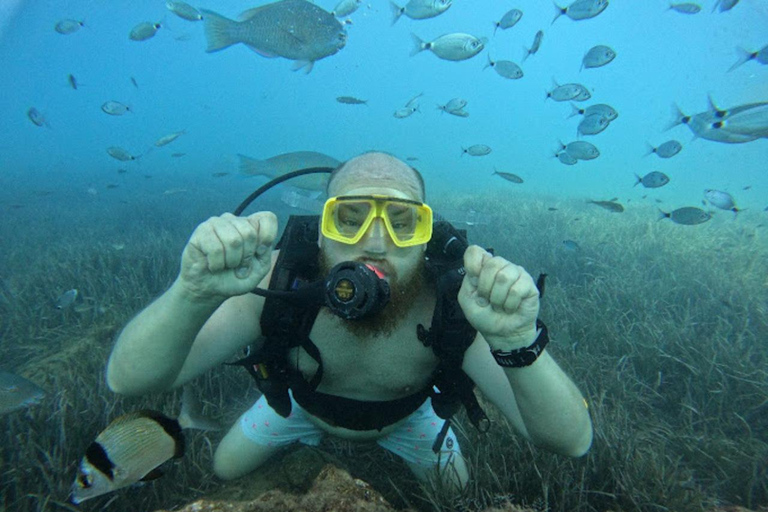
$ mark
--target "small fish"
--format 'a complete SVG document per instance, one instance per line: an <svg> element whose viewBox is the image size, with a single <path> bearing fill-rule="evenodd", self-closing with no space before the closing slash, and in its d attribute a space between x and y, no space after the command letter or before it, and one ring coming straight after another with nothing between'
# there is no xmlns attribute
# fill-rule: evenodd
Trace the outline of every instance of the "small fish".
<svg viewBox="0 0 768 512"><path fill-rule="evenodd" d="M576 0L565 8L561 7L555 3L556 14L552 22L553 24L560 16L565 15L575 21L592 18L598 15L606 9L608 5L608 0Z"/></svg>
<svg viewBox="0 0 768 512"><path fill-rule="evenodd" d="M172 133L164 136L156 140L154 144L157 147L161 147L171 143L172 142L182 135L186 133L184 129L181 131Z"/></svg>
<svg viewBox="0 0 768 512"><path fill-rule="evenodd" d="M216 172L212 174L212 176L218 178L226 176L230 174L229 172Z"/></svg>
<svg viewBox="0 0 768 512"><path fill-rule="evenodd" d="M747 62L754 60L764 65L768 64L768 44L759 50L755 51L750 51L737 46L736 50L739 56L739 60L735 64L730 67L728 71L732 71Z"/></svg>
<svg viewBox="0 0 768 512"><path fill-rule="evenodd" d="M132 75L130 78L131 82L134 86L134 87L138 89L139 87L139 86L136 80Z"/></svg>
<svg viewBox="0 0 768 512"><path fill-rule="evenodd" d="M684 207L675 210L669 213L660 210L659 220L667 218L678 224L685 225L695 225L703 223L711 219L712 215L709 213L697 207Z"/></svg>
<svg viewBox="0 0 768 512"><path fill-rule="evenodd" d="M654 153L661 158L667 159L672 157L678 154L682 149L682 144L676 140L672 139L663 143L657 147L652 146L651 144L647 143L648 150L646 156Z"/></svg>
<svg viewBox="0 0 768 512"><path fill-rule="evenodd" d="M577 128L577 133L583 135L595 135L602 132L609 126L610 122L607 118L600 114L592 114L584 117L579 124Z"/></svg>
<svg viewBox="0 0 768 512"><path fill-rule="evenodd" d="M670 4L667 10L673 10L680 13L687 14L695 14L700 12L701 8L698 4L692 3L679 3L677 4Z"/></svg>
<svg viewBox="0 0 768 512"><path fill-rule="evenodd" d="M126 150L120 147L113 146L108 148L107 149L107 153L114 158L120 161L130 161L135 160L138 158L132 155Z"/></svg>
<svg viewBox="0 0 768 512"><path fill-rule="evenodd" d="M521 184L525 181L522 178L515 174L506 172L499 172L495 170L494 171L493 175L498 175L504 179L513 183Z"/></svg>
<svg viewBox="0 0 768 512"><path fill-rule="evenodd" d="M410 156L408 157L406 157L406 161L418 161L419 159L418 157Z"/></svg>
<svg viewBox="0 0 768 512"><path fill-rule="evenodd" d="M56 299L54 303L55 308L59 310L64 310L71 306L76 300L78 296L78 289L70 289L65 292Z"/></svg>
<svg viewBox="0 0 768 512"><path fill-rule="evenodd" d="M184 2L180 1L168 0L166 3L166 8L171 12L183 19L190 21L201 21L203 18L199 11L192 6Z"/></svg>
<svg viewBox="0 0 768 512"><path fill-rule="evenodd" d="M106 187L108 189L114 189L119 188L119 185L115 184L107 184Z"/></svg>
<svg viewBox="0 0 768 512"><path fill-rule="evenodd" d="M499 21L494 23L494 36L497 29L501 28L503 30L513 27L523 16L523 12L518 9L512 9L504 14Z"/></svg>
<svg viewBox="0 0 768 512"><path fill-rule="evenodd" d="M728 192L712 189L706 189L704 192L704 196L710 204L720 209L734 212L737 215L741 210L736 207L734 198Z"/></svg>
<svg viewBox="0 0 768 512"><path fill-rule="evenodd" d="M615 213L620 213L624 211L624 207L619 203L613 200L609 201L597 201L591 200L586 202L590 204L594 204L610 212Z"/></svg>
<svg viewBox="0 0 768 512"><path fill-rule="evenodd" d="M668 176L662 172L658 171L653 171L642 177L636 174L635 175L637 180L634 186L638 184L642 184L646 188L659 188L667 184L670 180Z"/></svg>
<svg viewBox="0 0 768 512"><path fill-rule="evenodd" d="M531 48L524 48L524 54L522 59L523 63L530 55L537 53L540 48L543 38L544 33L540 29L535 35Z"/></svg>
<svg viewBox="0 0 768 512"><path fill-rule="evenodd" d="M421 92L410 99L405 105L405 107L410 108L414 108L418 109L419 105L419 98L423 97L424 92Z"/></svg>
<svg viewBox="0 0 768 512"><path fill-rule="evenodd" d="M568 239L562 241L562 245L565 250L573 252L579 251L581 248L579 244L575 241Z"/></svg>
<svg viewBox="0 0 768 512"><path fill-rule="evenodd" d="M403 14L412 19L428 19L439 15L446 11L452 4L452 0L410 0L405 6L401 7L391 1L390 2L393 17L392 22L393 26L398 21Z"/></svg>
<svg viewBox="0 0 768 512"><path fill-rule="evenodd" d="M403 107L397 110L393 114L393 116L398 119L401 119L409 117L414 113L419 110L418 104L416 107Z"/></svg>
<svg viewBox="0 0 768 512"><path fill-rule="evenodd" d="M590 99L591 95L584 85L576 83L570 83L561 85L553 80L553 89L549 91L546 94L545 100L550 98L557 102L568 101L583 101Z"/></svg>
<svg viewBox="0 0 768 512"><path fill-rule="evenodd" d="M719 7L719 12L725 12L730 10L738 4L739 0L717 0L713 7L712 12L713 12Z"/></svg>
<svg viewBox="0 0 768 512"><path fill-rule="evenodd" d="M578 163L578 159L569 154L568 152L563 149L558 152L556 152L554 156L562 163L566 165L574 165Z"/></svg>
<svg viewBox="0 0 768 512"><path fill-rule="evenodd" d="M477 144L471 146L467 148L462 148L462 154L468 154L471 156L485 156L491 153L493 151L489 146L481 144Z"/></svg>
<svg viewBox="0 0 768 512"><path fill-rule="evenodd" d="M497 74L508 79L518 79L523 77L523 71L518 65L511 61L506 60L498 61L493 61L488 54L488 64L483 68L493 67Z"/></svg>
<svg viewBox="0 0 768 512"><path fill-rule="evenodd" d="M111 244L110 244L114 251L121 251L125 249L126 245L123 243L113 243Z"/></svg>
<svg viewBox="0 0 768 512"><path fill-rule="evenodd" d="M742 188L742 190L750 190L752 186L751 185L747 185Z"/></svg>
<svg viewBox="0 0 768 512"><path fill-rule="evenodd" d="M0 371L0 416L4 415L11 412L29 407L40 402L45 395L45 391L34 383L25 378L15 374L3 371Z"/></svg>
<svg viewBox="0 0 768 512"><path fill-rule="evenodd" d="M411 33L414 45L411 56L413 56L424 50L430 50L438 57L444 60L455 61L462 61L473 57L483 50L487 41L487 38L478 38L470 34L458 33L449 33L441 36L430 42L424 42L416 35Z"/></svg>
<svg viewBox="0 0 768 512"><path fill-rule="evenodd" d="M564 150L573 157L580 160L591 160L600 156L600 153L597 147L590 143L585 141L575 141L565 145L561 144L561 151Z"/></svg>
<svg viewBox="0 0 768 512"><path fill-rule="evenodd" d="M27 116L33 124L40 127L45 126L51 127L50 126L45 118L42 113L41 113L34 107L30 107L27 112Z"/></svg>
<svg viewBox="0 0 768 512"><path fill-rule="evenodd" d="M57 33L64 35L68 35L78 31L80 28L85 26L83 21L74 20L70 19L65 19L57 22L54 28Z"/></svg>
<svg viewBox="0 0 768 512"><path fill-rule="evenodd" d="M107 114L115 116L119 116L123 115L128 112L132 112L130 107L117 101L110 100L106 102L101 106L101 110Z"/></svg>
<svg viewBox="0 0 768 512"><path fill-rule="evenodd" d="M587 68L595 68L604 66L613 61L616 56L616 52L611 47L604 45L598 45L591 48L585 55L582 60L582 64L580 69Z"/></svg>
<svg viewBox="0 0 768 512"><path fill-rule="evenodd" d="M182 430L193 428L213 431L219 427L215 423L199 416L199 403L194 403L190 388L184 387L181 412L176 420L159 412L150 410L142 410L122 415L111 422L88 447L78 467L77 475L72 485L71 499L73 503L79 504L86 500L126 487L142 480L147 481L163 475L158 467L172 458L182 458L185 448L185 442Z"/></svg>
<svg viewBox="0 0 768 512"><path fill-rule="evenodd" d="M363 105L367 104L367 100L357 99L359 98L348 96L340 96L336 98L336 101L343 104L358 105Z"/></svg>
<svg viewBox="0 0 768 512"><path fill-rule="evenodd" d="M160 23L142 22L134 27L129 34L129 39L135 41L144 41L149 39L153 37L162 26Z"/></svg>
<svg viewBox="0 0 768 512"><path fill-rule="evenodd" d="M558 211L558 208L554 207L548 207L548 211L553 211L551 212Z"/></svg>
<svg viewBox="0 0 768 512"><path fill-rule="evenodd" d="M444 105L438 105L437 108L442 111L450 114L457 115L463 117L467 117L468 113L464 112L463 109L467 104L467 100L460 98L453 98Z"/></svg>
<svg viewBox="0 0 768 512"><path fill-rule="evenodd" d="M448 111L449 114L459 117L465 118L469 117L469 113L463 110L459 109L460 110L456 110Z"/></svg>
<svg viewBox="0 0 768 512"><path fill-rule="evenodd" d="M358 10L359 6L362 4L362 0L340 0L340 1L331 13L333 15L337 17L342 17L347 16L353 13Z"/></svg>
<svg viewBox="0 0 768 512"><path fill-rule="evenodd" d="M608 119L609 122L615 120L618 116L617 111L612 107L606 104L598 104L592 105L583 110L572 103L571 102L572 112L568 117L569 118L578 115L582 115L587 116L595 114L599 114Z"/></svg>
<svg viewBox="0 0 768 512"><path fill-rule="evenodd" d="M77 90L79 85L77 80L74 75L70 74L69 73L67 78L69 85L73 88L71 89Z"/></svg>

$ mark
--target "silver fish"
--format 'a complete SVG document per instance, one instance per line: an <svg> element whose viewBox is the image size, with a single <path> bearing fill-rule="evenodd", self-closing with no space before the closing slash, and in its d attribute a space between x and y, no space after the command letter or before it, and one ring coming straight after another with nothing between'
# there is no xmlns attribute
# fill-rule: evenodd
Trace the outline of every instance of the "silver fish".
<svg viewBox="0 0 768 512"><path fill-rule="evenodd" d="M395 24L403 14L412 19L426 19L434 17L446 11L452 4L452 0L410 0L405 6L401 7L390 0L390 4L393 16L392 24Z"/></svg>
<svg viewBox="0 0 768 512"><path fill-rule="evenodd" d="M362 0L341 0L339 2L331 13L333 15L337 17L342 17L347 16L355 12L359 7L362 3Z"/></svg>
<svg viewBox="0 0 768 512"><path fill-rule="evenodd" d="M321 153L309 151L301 151L281 154L262 160L255 159L241 154L238 155L240 162L240 173L248 175L260 175L271 179L299 169L315 167L323 167L336 168L342 163L336 159ZM320 173L307 175L291 180L290 185L306 190L324 191L329 174Z"/></svg>
<svg viewBox="0 0 768 512"><path fill-rule="evenodd" d="M393 114L394 118L401 119L409 117L414 113L419 110L418 104L416 107L403 107L396 110Z"/></svg>
<svg viewBox="0 0 768 512"><path fill-rule="evenodd" d="M670 181L669 177L665 174L659 171L652 171L644 176L640 176L635 174L637 180L634 186L638 184L642 184L646 188L657 188L661 187L665 185Z"/></svg>
<svg viewBox="0 0 768 512"><path fill-rule="evenodd" d="M444 105L438 105L437 108L442 111L450 113L457 111L462 111L467 104L467 100L460 98L453 98Z"/></svg>
<svg viewBox="0 0 768 512"><path fill-rule="evenodd" d="M161 147L171 143L172 142L182 135L186 133L184 129L181 131L172 133L165 136L161 137L155 141L154 145L157 147Z"/></svg>
<svg viewBox="0 0 768 512"><path fill-rule="evenodd" d="M190 21L201 21L203 18L198 10L185 2L172 0L166 0L166 8L171 12L183 19Z"/></svg>
<svg viewBox="0 0 768 512"><path fill-rule="evenodd" d="M49 125L43 114L38 111L35 107L30 107L27 112L27 115L31 122L32 122L37 126L49 126Z"/></svg>
<svg viewBox="0 0 768 512"><path fill-rule="evenodd" d="M768 64L768 44L759 50L753 51L749 51L738 46L736 50L739 55L739 60L735 64L730 67L728 71L732 71L745 63L753 60L764 65Z"/></svg>
<svg viewBox="0 0 768 512"><path fill-rule="evenodd" d="M294 70L305 67L308 74L316 61L335 54L346 45L347 34L342 24L330 13L306 0L282 0L245 11L240 16L240 21L230 20L212 11L202 10L207 40L207 52L216 52L235 44L242 43L264 57L282 57L296 62Z"/></svg>
<svg viewBox="0 0 768 512"><path fill-rule="evenodd" d="M70 289L65 292L55 300L54 304L55 308L59 310L63 310L69 308L76 300L78 296L78 289Z"/></svg>
<svg viewBox="0 0 768 512"><path fill-rule="evenodd" d="M736 207L734 199L730 193L713 189L705 189L704 194L705 199L711 204L719 209L731 211L737 214L741 210Z"/></svg>
<svg viewBox="0 0 768 512"><path fill-rule="evenodd" d="M571 156L579 160L591 160L600 156L600 153L597 147L590 143L585 141L575 141L565 145L561 144L561 151L564 150Z"/></svg>
<svg viewBox="0 0 768 512"><path fill-rule="evenodd" d="M577 21L592 18L603 12L608 7L608 0L576 0L566 7L561 7L555 3L555 16L552 22L553 24L560 16L565 15L571 19Z"/></svg>
<svg viewBox="0 0 768 512"><path fill-rule="evenodd" d="M522 178L515 174L506 172L499 172L494 169L493 175L498 175L502 178L513 183L521 184L525 181Z"/></svg>
<svg viewBox="0 0 768 512"><path fill-rule="evenodd" d="M556 152L554 156L562 163L566 165L574 165L578 163L578 159L572 156L566 151L563 149L558 152Z"/></svg>
<svg viewBox="0 0 768 512"><path fill-rule="evenodd" d="M673 10L680 13L687 14L695 14L701 11L701 7L697 4L693 3L679 3L677 4L670 4L668 10Z"/></svg>
<svg viewBox="0 0 768 512"><path fill-rule="evenodd" d="M523 63L530 55L537 53L540 48L543 38L544 33L540 29L535 35L531 48L524 48L524 54L522 59Z"/></svg>
<svg viewBox="0 0 768 512"><path fill-rule="evenodd" d="M583 135L595 135L602 132L609 126L610 122L607 117L600 114L593 114L584 116L577 128L577 133Z"/></svg>
<svg viewBox="0 0 768 512"><path fill-rule="evenodd" d="M717 121L712 124L713 129L724 130L735 134L759 137L768 137L768 104L762 104L758 103L748 108L744 108L735 113L732 112L736 109L731 109L729 113L721 120Z"/></svg>
<svg viewBox="0 0 768 512"><path fill-rule="evenodd" d="M667 218L678 224L685 225L695 225L703 223L711 219L712 215L709 213L697 207L683 207L668 213L660 210L659 220Z"/></svg>
<svg viewBox="0 0 768 512"><path fill-rule="evenodd" d="M130 107L117 101L106 101L101 107L102 111L110 115L116 116L120 116L126 113L131 111Z"/></svg>
<svg viewBox="0 0 768 512"><path fill-rule="evenodd" d="M712 12L714 12L718 7L720 12L725 12L730 10L738 4L739 0L717 0L713 7Z"/></svg>
<svg viewBox="0 0 768 512"><path fill-rule="evenodd" d="M581 248L579 244L575 241L568 239L562 241L562 245L565 250L573 252L579 251Z"/></svg>
<svg viewBox="0 0 768 512"><path fill-rule="evenodd" d="M497 29L501 28L503 30L513 27L523 16L523 12L518 9L512 9L503 15L500 21L494 23L494 36Z"/></svg>
<svg viewBox="0 0 768 512"><path fill-rule="evenodd" d="M647 156L654 153L661 158L670 158L678 154L682 149L682 144L676 140L672 139L663 143L657 147L652 146L651 144L647 144L648 148L646 155Z"/></svg>
<svg viewBox="0 0 768 512"><path fill-rule="evenodd" d="M57 22L54 28L57 33L64 35L68 35L78 31L81 27L85 26L83 21L74 20L70 19L65 19Z"/></svg>
<svg viewBox="0 0 768 512"><path fill-rule="evenodd" d="M162 26L160 23L142 22L134 27L129 34L129 39L135 41L144 41L149 39L153 37Z"/></svg>
<svg viewBox="0 0 768 512"><path fill-rule="evenodd" d="M336 98L336 101L343 104L358 105L363 105L367 104L367 100L357 99L359 98L348 96L340 96Z"/></svg>
<svg viewBox="0 0 768 512"><path fill-rule="evenodd" d="M464 154L468 154L471 156L485 156L491 153L492 149L489 146L481 144L477 144L471 146L467 148L462 147L462 157Z"/></svg>
<svg viewBox="0 0 768 512"><path fill-rule="evenodd" d="M497 61L493 61L488 54L488 64L483 68L493 67L497 74L508 79L518 79L523 77L523 71L518 65L511 61L505 60Z"/></svg>
<svg viewBox="0 0 768 512"><path fill-rule="evenodd" d="M566 101L584 101L592 96L587 89L583 85L576 83L565 84L561 85L553 81L553 89L547 92L545 99L552 99L559 102Z"/></svg>
<svg viewBox="0 0 768 512"><path fill-rule="evenodd" d="M616 52L611 47L604 45L598 45L591 48L585 55L582 60L582 64L581 69L586 68L595 68L604 66L613 61L616 56Z"/></svg>
<svg viewBox="0 0 768 512"><path fill-rule="evenodd" d="M410 108L416 110L418 110L419 106L419 99L423 96L423 92L421 92L409 100L405 105L406 108Z"/></svg>
<svg viewBox="0 0 768 512"><path fill-rule="evenodd" d="M18 375L0 370L0 416L21 409L34 405L40 402L45 395L45 391L35 384L27 379Z"/></svg>
<svg viewBox="0 0 768 512"><path fill-rule="evenodd" d="M698 137L713 141L732 144L749 142L758 139L759 136L738 134L727 130L719 130L712 125L719 121L722 117L716 112L710 110L691 116L684 114L677 105L673 105L673 121L667 126L667 130L680 124L684 124Z"/></svg>
<svg viewBox="0 0 768 512"><path fill-rule="evenodd" d="M580 115L589 116L594 114L598 114L608 119L609 123L618 117L617 111L612 107L606 104L598 104L592 105L584 109L582 109L571 103L572 111L568 118Z"/></svg>
<svg viewBox="0 0 768 512"><path fill-rule="evenodd" d="M414 45L411 55L411 57L424 50L430 50L438 57L445 60L454 61L461 61L473 57L483 50L487 41L487 38L478 38L469 34L459 33L444 34L431 42L424 42L416 35L411 33Z"/></svg>
<svg viewBox="0 0 768 512"><path fill-rule="evenodd" d="M120 147L115 146L107 148L107 153L114 158L120 161L130 161L138 159L126 150Z"/></svg>

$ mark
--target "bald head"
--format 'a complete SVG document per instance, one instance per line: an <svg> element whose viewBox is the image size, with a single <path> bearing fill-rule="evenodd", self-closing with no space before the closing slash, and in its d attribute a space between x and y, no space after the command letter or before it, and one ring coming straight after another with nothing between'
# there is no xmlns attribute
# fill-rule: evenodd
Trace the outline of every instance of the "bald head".
<svg viewBox="0 0 768 512"><path fill-rule="evenodd" d="M349 160L336 169L330 176L327 187L328 197L344 194L346 190L350 190L359 187L381 187L392 188L400 190L415 200L424 201L425 196L423 179L418 171L395 157L386 153L378 152L368 152Z"/></svg>

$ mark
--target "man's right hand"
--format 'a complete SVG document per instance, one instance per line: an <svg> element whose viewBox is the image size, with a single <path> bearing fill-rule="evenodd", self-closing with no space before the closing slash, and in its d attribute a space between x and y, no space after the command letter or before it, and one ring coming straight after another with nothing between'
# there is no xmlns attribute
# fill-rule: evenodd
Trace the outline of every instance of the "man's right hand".
<svg viewBox="0 0 768 512"><path fill-rule="evenodd" d="M271 254L277 234L277 217L271 212L258 212L246 217L237 217L229 213L208 219L196 228L183 252L180 275L177 283L197 299L208 300L214 299L225 300L230 297L244 294L256 288L271 269Z"/></svg>

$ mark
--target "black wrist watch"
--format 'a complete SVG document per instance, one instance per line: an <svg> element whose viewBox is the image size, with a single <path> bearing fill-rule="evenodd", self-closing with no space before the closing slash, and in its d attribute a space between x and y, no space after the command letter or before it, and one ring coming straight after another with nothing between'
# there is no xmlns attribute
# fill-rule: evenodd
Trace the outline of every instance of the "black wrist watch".
<svg viewBox="0 0 768 512"><path fill-rule="evenodd" d="M510 351L492 350L493 357L500 366L510 368L518 368L528 366L535 362L546 346L549 341L547 326L541 321L537 319L536 324L537 329L541 329L535 341L531 345Z"/></svg>

